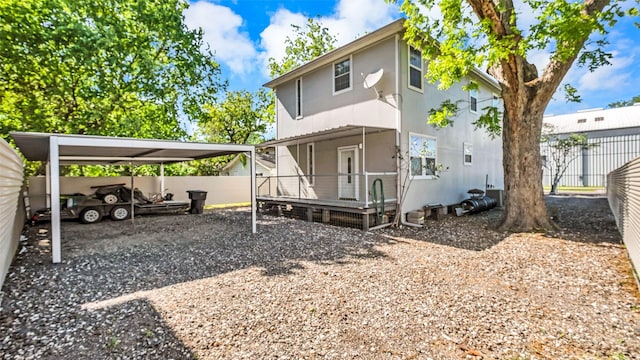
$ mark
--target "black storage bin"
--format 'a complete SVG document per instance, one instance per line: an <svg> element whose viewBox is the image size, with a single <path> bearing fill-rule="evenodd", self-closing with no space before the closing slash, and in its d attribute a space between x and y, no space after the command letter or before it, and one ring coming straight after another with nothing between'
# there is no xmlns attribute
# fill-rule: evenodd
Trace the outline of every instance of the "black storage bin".
<svg viewBox="0 0 640 360"><path fill-rule="evenodd" d="M204 209L205 200L208 192L199 190L188 190L189 199L191 199L191 203L189 212L192 214L202 214Z"/></svg>

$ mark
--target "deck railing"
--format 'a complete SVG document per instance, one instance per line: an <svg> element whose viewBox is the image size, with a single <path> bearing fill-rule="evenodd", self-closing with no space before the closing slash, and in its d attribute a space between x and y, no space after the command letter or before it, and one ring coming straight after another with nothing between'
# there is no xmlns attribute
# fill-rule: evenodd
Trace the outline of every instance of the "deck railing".
<svg viewBox="0 0 640 360"><path fill-rule="evenodd" d="M396 203L397 172L366 172L361 174L329 174L270 176L256 176L257 192L258 198L284 200L288 199L303 200L307 202L316 202L325 204L332 203L348 206L371 207L375 202Z"/></svg>

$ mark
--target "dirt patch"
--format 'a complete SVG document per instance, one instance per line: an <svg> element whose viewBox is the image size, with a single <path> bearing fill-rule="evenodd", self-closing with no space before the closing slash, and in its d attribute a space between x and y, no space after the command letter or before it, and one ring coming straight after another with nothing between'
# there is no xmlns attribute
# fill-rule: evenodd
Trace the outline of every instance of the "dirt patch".
<svg viewBox="0 0 640 360"><path fill-rule="evenodd" d="M63 223L63 264L51 265L47 236L32 228L32 236L12 266L3 288L4 294L0 316L0 350L6 358L54 359L101 358L248 358L439 358L640 358L640 300L632 278L626 253L605 199L590 197L556 197L547 199L562 230L554 235L497 232L490 229L501 216L501 210L428 222L424 228L389 229L366 233L361 231L262 215L259 220L258 234L250 233L250 214L244 209L210 212L200 215L139 217L134 225L107 221L91 225Z"/></svg>

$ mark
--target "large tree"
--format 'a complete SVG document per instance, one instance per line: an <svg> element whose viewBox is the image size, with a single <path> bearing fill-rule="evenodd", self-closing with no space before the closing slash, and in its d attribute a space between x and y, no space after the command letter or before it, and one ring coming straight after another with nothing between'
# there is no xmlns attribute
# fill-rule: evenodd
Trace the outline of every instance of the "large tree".
<svg viewBox="0 0 640 360"><path fill-rule="evenodd" d="M512 0L402 0L401 9L407 16L405 37L412 45L422 49L429 60L427 76L431 81L438 81L440 88L446 88L459 81L475 67L483 67L501 84L504 109L502 120L503 162L505 181L505 215L499 228L515 231L526 231L555 228L547 214L543 193L540 145L543 115L549 102L575 61L592 69L608 63L611 55L605 52L605 34L625 12L617 0L592 0L580 1L558 0L524 0L517 9ZM534 54L549 53L548 64L539 72L530 58ZM496 116L483 116L477 124L488 129L498 128ZM431 119L445 119L441 125L449 124L446 118L436 116ZM518 21L522 15L527 15L527 21ZM626 12L636 16L636 8ZM570 90L568 95L576 95Z"/></svg>
<svg viewBox="0 0 640 360"><path fill-rule="evenodd" d="M267 115L267 109L270 101L266 90L262 89L254 93L246 91L228 91L224 100L219 103L211 104L205 106L206 116L203 117L199 123L201 135L208 141L216 143L256 144L262 141L264 133L267 131L268 127L274 120Z"/></svg>
<svg viewBox="0 0 640 360"><path fill-rule="evenodd" d="M272 98L267 90L261 89L254 93L247 91L228 91L222 102L205 105L205 115L199 122L199 136L207 141L215 143L257 144L263 141L266 132L274 120L270 109ZM218 175L220 171L233 157L228 155L211 159L196 161L191 163L195 173L201 175ZM243 163L248 159L245 155L240 155Z"/></svg>
<svg viewBox="0 0 640 360"><path fill-rule="evenodd" d="M334 49L334 46L337 40L335 36L329 32L329 29L323 26L322 23L312 18L308 18L306 24L302 26L292 24L293 37L289 36L285 37L285 56L281 59L269 58L269 69L271 77L276 77L284 74Z"/></svg>
<svg viewBox="0 0 640 360"><path fill-rule="evenodd" d="M182 12L189 4L183 0L98 0L88 1L66 0L0 0L0 132L5 139L10 131L31 131L156 138L180 138L186 134L180 121L198 119L203 115L202 104L211 103L220 86L218 65L209 50L204 48L201 31L191 31L184 24Z"/></svg>

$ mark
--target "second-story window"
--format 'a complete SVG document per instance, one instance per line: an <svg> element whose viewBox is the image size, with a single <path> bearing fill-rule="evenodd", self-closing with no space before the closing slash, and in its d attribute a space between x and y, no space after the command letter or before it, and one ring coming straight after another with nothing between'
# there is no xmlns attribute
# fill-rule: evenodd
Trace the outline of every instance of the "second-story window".
<svg viewBox="0 0 640 360"><path fill-rule="evenodd" d="M409 88L419 91L422 91L423 77L423 64L421 51L412 47L409 47Z"/></svg>
<svg viewBox="0 0 640 360"><path fill-rule="evenodd" d="M337 93L349 90L351 89L351 58L348 58L341 61L334 63L334 94Z"/></svg>
<svg viewBox="0 0 640 360"><path fill-rule="evenodd" d="M303 79L299 78L296 81L296 118L302 118L302 89L302 80Z"/></svg>
<svg viewBox="0 0 640 360"><path fill-rule="evenodd" d="M469 91L470 99L470 108L469 106L470 111L474 113L477 112L478 102L478 92L477 85L474 83L469 84L473 86Z"/></svg>

